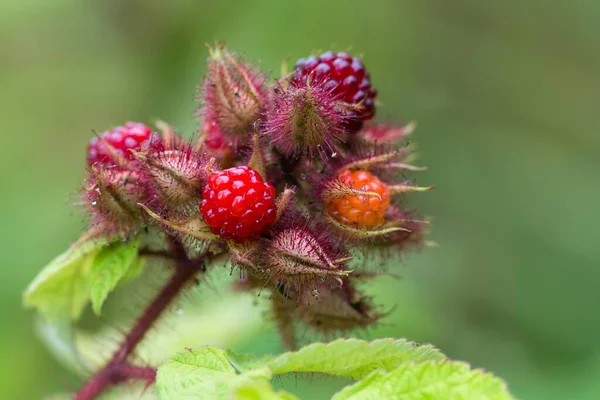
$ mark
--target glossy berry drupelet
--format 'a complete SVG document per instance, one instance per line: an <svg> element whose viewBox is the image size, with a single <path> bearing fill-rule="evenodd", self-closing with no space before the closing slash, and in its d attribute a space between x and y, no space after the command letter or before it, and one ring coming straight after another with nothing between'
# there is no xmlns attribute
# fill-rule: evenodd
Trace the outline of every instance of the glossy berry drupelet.
<svg viewBox="0 0 600 400"><path fill-rule="evenodd" d="M144 147L148 146L153 136L152 130L147 126L141 123L133 122L127 122L125 125L116 127L109 131L105 132L100 135L102 139L95 137L89 142L87 156L87 161L90 166L94 164L112 165L117 164L110 152L103 143L103 140L113 147L115 152L121 156L126 160L132 160L134 155L130 150L138 151ZM152 140L159 140L157 136Z"/></svg>
<svg viewBox="0 0 600 400"><path fill-rule="evenodd" d="M335 53L330 51L320 55L298 60L291 80L297 84L306 82L308 77L312 72L311 81L323 82L326 88L330 88L340 101L356 106L360 105L358 109L348 111L350 118L348 126L348 131L358 131L362 126L363 122L372 118L375 113L375 103L377 92L371 85L369 72L365 68L361 60L344 52Z"/></svg>
<svg viewBox="0 0 600 400"><path fill-rule="evenodd" d="M274 221L276 216L275 197L275 188L269 183L264 181L258 172L247 166L240 166L214 172L209 176L208 181L203 190L203 199L200 205L200 210L212 232L225 239L241 243L247 240L255 240L260 234L265 232Z"/></svg>
<svg viewBox="0 0 600 400"><path fill-rule="evenodd" d="M334 199L327 205L329 214L334 218L345 225L367 230L375 228L384 222L385 213L389 205L389 189L387 185L379 180L380 179L368 171L364 170L355 170L357 171L344 170L338 175L338 179L346 186L360 191L377 193L380 197L372 195L350 194Z"/></svg>

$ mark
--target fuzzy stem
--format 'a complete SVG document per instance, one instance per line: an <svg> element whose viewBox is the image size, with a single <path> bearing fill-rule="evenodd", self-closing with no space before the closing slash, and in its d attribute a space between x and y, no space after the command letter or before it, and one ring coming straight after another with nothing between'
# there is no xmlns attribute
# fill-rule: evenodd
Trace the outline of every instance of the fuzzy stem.
<svg viewBox="0 0 600 400"><path fill-rule="evenodd" d="M74 399L93 399L103 391L109 387L130 379L137 380L145 380L149 386L156 378L157 369L149 367L143 367L125 364L120 364L113 366L108 366L97 373L81 390Z"/></svg>
<svg viewBox="0 0 600 400"><path fill-rule="evenodd" d="M153 382L156 378L157 369L150 367L142 367L131 365L124 364L119 367L119 370L122 376L128 378L144 380L150 380Z"/></svg>
<svg viewBox="0 0 600 400"><path fill-rule="evenodd" d="M169 280L143 312L126 336L118 349L113 355L104 368L98 371L81 389L75 397L75 400L92 400L110 387L127 379L145 379L149 384L155 380L156 370L152 368L135 367L126 363L127 358L135 349L155 322L168 307L186 285L202 268L201 259L190 260L187 256L183 247L180 242L173 240L171 244L172 257L177 261L175 271Z"/></svg>

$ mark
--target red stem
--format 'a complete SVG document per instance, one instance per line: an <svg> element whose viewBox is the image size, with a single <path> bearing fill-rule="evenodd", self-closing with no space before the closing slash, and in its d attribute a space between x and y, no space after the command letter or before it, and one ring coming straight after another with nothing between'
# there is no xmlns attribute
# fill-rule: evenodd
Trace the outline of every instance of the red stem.
<svg viewBox="0 0 600 400"><path fill-rule="evenodd" d="M195 276L201 269L202 263L197 260L189 260L181 244L173 241L173 249L174 257L178 260L175 271L167 283L148 306L128 333L118 349L113 355L105 367L98 371L80 390L74 400L92 400L111 386L128 379L144 379L151 383L155 378L157 370L153 368L137 367L125 364L126 359L134 350L157 319L175 298L189 280Z"/></svg>
<svg viewBox="0 0 600 400"><path fill-rule="evenodd" d="M120 366L119 371L121 375L127 378L131 378L136 379L154 381L156 377L157 369L150 367L139 367L137 366L124 364Z"/></svg>

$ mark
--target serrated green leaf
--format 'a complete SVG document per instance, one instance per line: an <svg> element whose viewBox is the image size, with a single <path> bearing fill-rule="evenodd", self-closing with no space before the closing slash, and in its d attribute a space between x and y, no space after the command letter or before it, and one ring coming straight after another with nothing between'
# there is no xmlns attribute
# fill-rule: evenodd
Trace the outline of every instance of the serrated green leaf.
<svg viewBox="0 0 600 400"><path fill-rule="evenodd" d="M78 319L83 309L89 300L89 278L94 257L107 243L106 239L101 238L87 241L75 247L70 248L50 262L37 276L24 292L23 299L24 306L35 308L48 320L71 319Z"/></svg>
<svg viewBox="0 0 600 400"><path fill-rule="evenodd" d="M258 369L239 374L231 364L225 351L211 347L204 347L198 350L189 350L179 354L158 369L156 384L158 394L160 399L230 399L235 388L246 383L251 383L256 380L269 380L272 376L268 368Z"/></svg>
<svg viewBox="0 0 600 400"><path fill-rule="evenodd" d="M115 242L101 249L95 257L91 271L90 280L90 294L93 311L99 316L101 308L109 293L114 290L121 281L128 276L130 268L136 266L137 262L137 255L139 243L139 239L126 242Z"/></svg>
<svg viewBox="0 0 600 400"><path fill-rule="evenodd" d="M119 282L119 285L124 284L131 281L140 276L143 270L146 263L147 258L143 257L137 257L134 261L130 266L127 272Z"/></svg>
<svg viewBox="0 0 600 400"><path fill-rule="evenodd" d="M305 347L295 352L285 353L273 359L267 364L275 374L282 374L296 372L320 373L359 379L378 369L390 371L404 363L444 359L444 355L431 345L420 345L401 339L381 339L371 342L354 339L340 339L329 343L316 343Z"/></svg>
<svg viewBox="0 0 600 400"><path fill-rule="evenodd" d="M46 320L62 324L68 321L78 319L88 302L92 301L94 311L98 313L106 297L116 286L133 278L139 274L143 267L143 260L137 257L137 251L138 239L127 242L112 242L107 238L103 237L89 240L70 248L50 262L37 276L24 292L23 301L25 307L35 308Z"/></svg>
<svg viewBox="0 0 600 400"><path fill-rule="evenodd" d="M276 356L270 355L265 355L259 356L248 354L242 354L227 350L227 353L229 361L239 374L250 370L259 369L265 366L269 362Z"/></svg>
<svg viewBox="0 0 600 400"><path fill-rule="evenodd" d="M392 371L387 373L381 370L375 371L361 381L344 389L335 395L332 400L365 400L370 399L411 400L431 399L442 400L509 400L513 398L507 390L504 382L491 374L478 370L471 370L467 364L458 362L443 362L426 362L418 364L404 364Z"/></svg>
<svg viewBox="0 0 600 400"><path fill-rule="evenodd" d="M298 398L292 394L284 391L275 392L272 386L267 381L254 381L256 382L246 383L239 386L235 389L233 399L236 400L298 400Z"/></svg>

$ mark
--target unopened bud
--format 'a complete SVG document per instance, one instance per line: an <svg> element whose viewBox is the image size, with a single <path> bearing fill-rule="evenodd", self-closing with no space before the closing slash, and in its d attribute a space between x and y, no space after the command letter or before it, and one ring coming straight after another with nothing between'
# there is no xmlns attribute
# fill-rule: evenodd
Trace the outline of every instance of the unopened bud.
<svg viewBox="0 0 600 400"><path fill-rule="evenodd" d="M282 286L288 289L293 288L298 289L308 287L314 287L320 284L324 284L328 286L340 286L341 278L346 276L351 272L345 269L348 258L341 254L339 247L333 246L329 240L322 234L313 233L309 227L298 225L283 229L272 238L269 246L266 250L265 271L268 281L277 286Z"/></svg>
<svg viewBox="0 0 600 400"><path fill-rule="evenodd" d="M86 203L91 215L91 224L107 234L119 233L126 236L137 231L146 221L144 212L138 207L138 203L148 201L148 195L144 178L139 172L127 170L117 166L97 169L92 169L85 192Z"/></svg>
<svg viewBox="0 0 600 400"><path fill-rule="evenodd" d="M328 89L320 82L309 82L296 85L291 85L285 89L280 88L281 93L277 94L272 105L267 111L261 129L262 133L267 136L278 150L286 156L319 154L323 158L327 158L335 151L334 147L335 143L341 141L347 115L340 107L340 104L332 90Z"/></svg>
<svg viewBox="0 0 600 400"><path fill-rule="evenodd" d="M203 186L206 182L207 174L205 166L207 162L205 157L193 150L190 146L187 145L180 149L161 149L145 154L136 154L142 162L151 185L155 192L155 197L159 205L177 213L185 213L196 207L200 199Z"/></svg>
<svg viewBox="0 0 600 400"><path fill-rule="evenodd" d="M203 104L202 114L207 118L215 121L222 133L228 136L244 136L253 130L254 123L260 118L266 97L263 87L266 81L265 77L250 65L244 62L234 54L229 52L222 44L218 43L214 49L209 49L210 55L208 62L208 71L200 100Z"/></svg>
<svg viewBox="0 0 600 400"><path fill-rule="evenodd" d="M301 293L301 298L298 302L298 313L302 321L317 331L327 334L334 332L340 332L374 325L383 315L375 311L370 299L359 292L353 285L351 280L348 278L343 280L343 285L339 287L322 286L310 292Z"/></svg>

